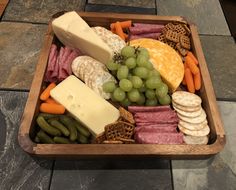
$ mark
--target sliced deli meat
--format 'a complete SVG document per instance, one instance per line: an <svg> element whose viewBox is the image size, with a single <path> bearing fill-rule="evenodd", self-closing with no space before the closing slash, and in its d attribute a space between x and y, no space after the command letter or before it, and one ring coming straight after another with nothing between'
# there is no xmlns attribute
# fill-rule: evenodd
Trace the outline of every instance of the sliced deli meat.
<svg viewBox="0 0 236 190"><path fill-rule="evenodd" d="M153 112L164 111L168 111L172 110L169 105L165 106L128 106L128 111L132 112L130 113L145 112Z"/></svg>
<svg viewBox="0 0 236 190"><path fill-rule="evenodd" d="M111 59L113 54L111 48L98 36L82 18L74 11L70 12L68 12L57 18L53 20L52 25L53 30L56 35L61 42L65 45L74 48L79 49L85 54L89 55L94 58L105 64Z"/></svg>
<svg viewBox="0 0 236 190"><path fill-rule="evenodd" d="M183 142L183 134L181 133L162 133L144 132L137 132L139 133L135 133L135 138L136 142L140 143L151 144L182 144Z"/></svg>
<svg viewBox="0 0 236 190"><path fill-rule="evenodd" d="M161 32L164 27L164 25L151 24L137 23L132 24L134 25L133 27L129 27L129 29L130 33L135 35L147 33L161 33Z"/></svg>
<svg viewBox="0 0 236 190"><path fill-rule="evenodd" d="M130 38L128 39L132 40L142 38L147 38L156 39L157 40L161 34L162 33L147 33L143 34L135 35L130 35Z"/></svg>
<svg viewBox="0 0 236 190"><path fill-rule="evenodd" d="M172 127L170 124L170 126L160 127L150 126L136 127L135 129L135 133L142 132L148 132L152 133L150 132L157 133L177 133L177 129L176 127Z"/></svg>

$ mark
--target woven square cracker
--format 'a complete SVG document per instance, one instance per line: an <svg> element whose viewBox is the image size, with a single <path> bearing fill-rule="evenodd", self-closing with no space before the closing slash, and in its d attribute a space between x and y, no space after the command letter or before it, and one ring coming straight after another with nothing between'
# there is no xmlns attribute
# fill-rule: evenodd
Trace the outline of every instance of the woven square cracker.
<svg viewBox="0 0 236 190"><path fill-rule="evenodd" d="M125 135L125 128L123 123L121 122L123 121L118 121L113 123L112 123L105 126L105 131L106 139L109 140L117 140L117 138L122 137L126 136Z"/></svg>
<svg viewBox="0 0 236 190"><path fill-rule="evenodd" d="M119 107L119 109L121 121L125 121L130 123L133 124L135 123L135 121L133 117L132 113L131 113L122 107Z"/></svg>
<svg viewBox="0 0 236 190"><path fill-rule="evenodd" d="M181 47L180 43L178 43L177 42L176 47L178 51L182 56L186 56L187 52L187 50Z"/></svg>
<svg viewBox="0 0 236 190"><path fill-rule="evenodd" d="M104 140L105 142L106 138L105 132L102 133L95 138L93 142L94 143L100 144L103 143Z"/></svg>
<svg viewBox="0 0 236 190"><path fill-rule="evenodd" d="M170 41L165 42L171 47L176 50L176 43L171 41Z"/></svg>
<svg viewBox="0 0 236 190"><path fill-rule="evenodd" d="M175 25L173 23L169 23L165 25L164 28L170 30L174 30L175 29Z"/></svg>
<svg viewBox="0 0 236 190"><path fill-rule="evenodd" d="M158 39L160 41L164 43L167 43L168 40L166 38L164 34L161 34Z"/></svg>
<svg viewBox="0 0 236 190"><path fill-rule="evenodd" d="M120 137L121 138L117 138L125 144L131 144L135 143L135 140L133 139L122 138Z"/></svg>
<svg viewBox="0 0 236 190"><path fill-rule="evenodd" d="M178 34L185 35L186 34L186 30L185 29L181 24L177 24L177 26L176 24L174 29Z"/></svg>
<svg viewBox="0 0 236 190"><path fill-rule="evenodd" d="M191 45L190 44L190 40L188 36L182 35L180 37L180 45L184 48L190 50Z"/></svg>
<svg viewBox="0 0 236 190"><path fill-rule="evenodd" d="M186 24L181 25L184 27L186 31L186 35L189 36L190 36L191 32L189 28Z"/></svg>
<svg viewBox="0 0 236 190"><path fill-rule="evenodd" d="M179 41L179 34L176 32L170 30L166 32L165 36L167 40L172 41L176 43L180 42Z"/></svg>

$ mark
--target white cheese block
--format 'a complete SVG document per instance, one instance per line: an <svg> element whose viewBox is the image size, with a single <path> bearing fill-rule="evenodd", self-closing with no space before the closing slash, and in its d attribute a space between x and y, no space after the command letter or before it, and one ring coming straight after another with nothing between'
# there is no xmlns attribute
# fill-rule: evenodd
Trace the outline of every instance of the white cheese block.
<svg viewBox="0 0 236 190"><path fill-rule="evenodd" d="M50 91L50 95L57 101L65 107L67 111L68 111L78 120L87 127L94 136L96 136L100 134L104 131L104 127L108 124L117 121L120 115L118 110L112 105L101 97L88 87L81 81L73 75L71 75L64 80L54 88Z"/></svg>
<svg viewBox="0 0 236 190"><path fill-rule="evenodd" d="M112 58L113 54L112 50L108 46L90 27L75 11L70 12L66 13L65 14L53 20L52 25L53 30L56 35L61 42L65 45L75 48L79 49L84 53L105 64Z"/></svg>

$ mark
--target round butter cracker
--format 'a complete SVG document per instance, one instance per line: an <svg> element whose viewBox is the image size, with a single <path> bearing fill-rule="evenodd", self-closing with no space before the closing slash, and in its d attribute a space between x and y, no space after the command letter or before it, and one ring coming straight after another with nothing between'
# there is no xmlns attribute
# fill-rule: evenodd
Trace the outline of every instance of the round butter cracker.
<svg viewBox="0 0 236 190"><path fill-rule="evenodd" d="M178 125L179 130L185 134L193 136L205 136L209 134L210 133L210 129L208 125L207 125L203 128L200 130L190 130L185 128L180 125Z"/></svg>
<svg viewBox="0 0 236 190"><path fill-rule="evenodd" d="M172 101L179 105L181 105L187 107L193 107L200 106L202 101L200 97L195 94L189 92L183 91L177 91L172 94Z"/></svg>
<svg viewBox="0 0 236 190"><path fill-rule="evenodd" d="M207 120L205 120L201 123L197 124L189 123L182 120L179 120L179 124L177 124L187 129L192 130L200 130L204 128L207 124Z"/></svg>
<svg viewBox="0 0 236 190"><path fill-rule="evenodd" d="M196 144L202 145L200 144L204 145L208 143L208 138L209 140L208 136L195 136L185 135L184 134L183 139L186 144L198 145Z"/></svg>
<svg viewBox="0 0 236 190"><path fill-rule="evenodd" d="M202 110L201 115L200 115L197 117L192 118L184 116L183 116L178 113L177 114L180 120L182 120L189 123L195 124L199 124L205 121L206 119L206 114L204 110Z"/></svg>
<svg viewBox="0 0 236 190"><path fill-rule="evenodd" d="M178 109L183 111L186 112L196 112L201 110L202 109L200 105L198 106L192 107L188 107L177 104L173 101L173 98L172 101L172 107L173 105L174 109Z"/></svg>

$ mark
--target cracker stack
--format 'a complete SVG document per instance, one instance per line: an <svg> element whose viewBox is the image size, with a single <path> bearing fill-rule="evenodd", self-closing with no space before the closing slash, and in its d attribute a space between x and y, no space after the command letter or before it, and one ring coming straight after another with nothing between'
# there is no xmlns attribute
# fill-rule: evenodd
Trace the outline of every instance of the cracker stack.
<svg viewBox="0 0 236 190"><path fill-rule="evenodd" d="M179 122L178 126L179 130L185 134L184 137L184 142L187 144L207 144L208 142L208 134L210 133L210 129L206 118L206 114L204 110L201 106L201 102L202 102L201 98L195 94L183 91L176 91L176 92L172 94L172 103L173 107L176 111L179 118Z"/></svg>
<svg viewBox="0 0 236 190"><path fill-rule="evenodd" d="M188 50L190 50L191 46L190 39L189 37L191 33L190 34L190 30L188 27L186 23L169 23L163 28L162 33L159 37L159 41L160 41L167 44L177 51L182 57L186 56Z"/></svg>

